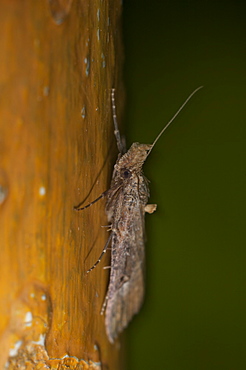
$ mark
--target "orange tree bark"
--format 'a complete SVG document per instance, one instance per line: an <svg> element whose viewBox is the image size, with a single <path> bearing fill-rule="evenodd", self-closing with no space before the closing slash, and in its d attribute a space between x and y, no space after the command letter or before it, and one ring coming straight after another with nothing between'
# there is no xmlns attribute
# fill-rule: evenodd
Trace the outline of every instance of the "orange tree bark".
<svg viewBox="0 0 246 370"><path fill-rule="evenodd" d="M33 1L3 0L0 4L0 84L1 88L0 105L0 248L1 268L0 291L0 341L1 345L0 368L21 369L61 368L84 369L120 369L120 344L110 345L105 333L104 320L100 313L108 282L108 270L103 270L101 266L86 275L86 270L92 266L101 252L108 236L106 230L99 227L106 224L103 200L79 214L72 208L84 200L91 201L108 188L116 147L114 143L110 96L111 87L116 87L118 97L122 96L122 85L121 4L121 0L65 0ZM123 106L121 98L117 105L119 116ZM109 255L104 259L104 264L109 264Z"/></svg>

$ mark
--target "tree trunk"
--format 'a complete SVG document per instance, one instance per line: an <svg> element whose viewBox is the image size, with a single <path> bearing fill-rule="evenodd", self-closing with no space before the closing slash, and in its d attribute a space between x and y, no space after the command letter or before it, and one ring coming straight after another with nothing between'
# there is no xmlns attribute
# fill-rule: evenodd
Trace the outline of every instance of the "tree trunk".
<svg viewBox="0 0 246 370"><path fill-rule="evenodd" d="M40 369L44 368L61 369L120 369L120 344L110 345L105 333L104 318L100 313L108 283L108 271L101 268L109 263L109 253L100 265L89 274L85 274L98 258L108 237L106 230L99 227L107 223L104 211L104 199L79 214L72 208L82 202L92 201L108 188L113 164L117 152L114 142L110 96L111 88L116 87L117 96L122 96L121 2L117 0L94 1L88 0L11 1L5 0L0 5L1 54L0 59L0 78L1 90L0 113L0 248L2 269L0 282L1 318L0 325L1 343L0 368L17 369ZM120 119L124 99L117 99L117 110Z"/></svg>

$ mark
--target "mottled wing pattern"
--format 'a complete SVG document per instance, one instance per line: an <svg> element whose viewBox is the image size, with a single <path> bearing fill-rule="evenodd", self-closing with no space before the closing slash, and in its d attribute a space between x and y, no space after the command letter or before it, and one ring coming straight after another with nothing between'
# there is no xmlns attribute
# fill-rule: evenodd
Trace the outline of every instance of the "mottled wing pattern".
<svg viewBox="0 0 246 370"><path fill-rule="evenodd" d="M146 179L141 174L130 179L129 183L124 183L124 192L119 188L117 192L113 192L116 199L112 202L117 204L117 208L114 207L114 212L112 215L112 229L111 260L111 267L110 280L106 300L106 304L105 321L107 334L111 343L128 324L132 318L139 310L143 301L144 291L144 216L145 212L144 208L148 199L148 188Z"/></svg>

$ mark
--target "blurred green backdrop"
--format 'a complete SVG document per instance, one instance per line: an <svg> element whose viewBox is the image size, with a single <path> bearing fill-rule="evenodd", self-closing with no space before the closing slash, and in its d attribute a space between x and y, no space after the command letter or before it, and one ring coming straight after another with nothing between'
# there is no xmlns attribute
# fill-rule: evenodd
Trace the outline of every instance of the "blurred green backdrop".
<svg viewBox="0 0 246 370"><path fill-rule="evenodd" d="M127 370L161 369L176 370L246 370L246 325L245 283L246 239L245 235L246 175L245 157L246 119L246 1L187 1L126 0L123 4L124 11L125 77L127 90L126 133L128 146L133 142L151 143L159 132L193 90L200 85L205 85L192 99L157 144L144 168L146 176L151 180L151 195L150 202L158 204L157 212L146 216L147 243L146 248L146 297L144 307L131 323L126 333L128 360Z"/></svg>

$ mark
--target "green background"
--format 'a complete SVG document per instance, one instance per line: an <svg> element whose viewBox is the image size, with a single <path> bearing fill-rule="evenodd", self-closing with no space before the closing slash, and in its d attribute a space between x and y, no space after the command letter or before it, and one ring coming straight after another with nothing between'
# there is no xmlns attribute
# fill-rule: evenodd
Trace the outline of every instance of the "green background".
<svg viewBox="0 0 246 370"><path fill-rule="evenodd" d="M245 276L246 246L245 228L246 182L245 150L246 126L246 1L141 1L131 0L123 2L124 15L125 75L127 93L125 127L128 147L132 142L151 143L159 132L193 90L201 85L205 86L192 99L159 141L144 166L145 175L150 179L151 203L158 203L157 213L146 215L146 294L145 303L139 315L135 317L126 332L127 360L127 370L161 369L176 370L230 370L246 369L246 306L245 302L246 282Z"/></svg>

